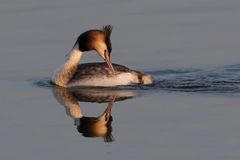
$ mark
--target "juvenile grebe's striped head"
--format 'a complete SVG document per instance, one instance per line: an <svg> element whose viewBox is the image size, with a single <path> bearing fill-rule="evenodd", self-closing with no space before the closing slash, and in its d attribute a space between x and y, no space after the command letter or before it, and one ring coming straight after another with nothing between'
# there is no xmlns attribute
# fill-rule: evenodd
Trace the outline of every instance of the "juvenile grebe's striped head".
<svg viewBox="0 0 240 160"><path fill-rule="evenodd" d="M111 40L110 38L112 31L113 27L110 25L106 25L108 26L103 26L102 30L90 30L83 33L79 36L73 48L75 49L79 49L81 52L95 50L105 61L108 66L112 71L113 72L115 72L110 60L110 54L112 50Z"/></svg>

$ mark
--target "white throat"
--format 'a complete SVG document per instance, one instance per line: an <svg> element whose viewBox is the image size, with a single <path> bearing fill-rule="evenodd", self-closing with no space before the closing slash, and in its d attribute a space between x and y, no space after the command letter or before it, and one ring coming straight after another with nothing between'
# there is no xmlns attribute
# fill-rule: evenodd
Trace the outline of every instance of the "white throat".
<svg viewBox="0 0 240 160"><path fill-rule="evenodd" d="M71 51L67 56L64 64L55 71L52 78L52 81L56 84L63 87L66 87L68 83L71 79L75 73L80 60L83 53L74 47Z"/></svg>

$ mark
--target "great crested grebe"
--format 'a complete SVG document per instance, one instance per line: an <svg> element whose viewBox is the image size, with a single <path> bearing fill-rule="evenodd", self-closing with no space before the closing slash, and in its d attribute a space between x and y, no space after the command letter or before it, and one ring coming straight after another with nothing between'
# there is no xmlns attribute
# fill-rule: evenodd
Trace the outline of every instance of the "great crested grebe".
<svg viewBox="0 0 240 160"><path fill-rule="evenodd" d="M153 79L150 75L137 71L132 70L124 66L116 64L111 64L110 58L110 54L112 49L111 42L110 38L112 30L112 25L107 25L102 28L102 30L90 30L83 33L79 36L71 51L67 56L65 63L61 67L57 69L53 75L52 80L53 83L59 86L66 87L89 86L110 87L124 85L147 85L153 83ZM105 61L107 63L91 63L79 64L81 57L85 51L90 51L95 50Z"/></svg>

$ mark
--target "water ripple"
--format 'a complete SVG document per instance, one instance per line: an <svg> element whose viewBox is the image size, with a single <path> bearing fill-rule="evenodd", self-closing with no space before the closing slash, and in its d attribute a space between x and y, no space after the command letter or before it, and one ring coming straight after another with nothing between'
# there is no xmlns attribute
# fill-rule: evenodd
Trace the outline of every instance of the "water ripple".
<svg viewBox="0 0 240 160"><path fill-rule="evenodd" d="M208 70L193 69L177 70L163 70L148 72L155 77L155 84L148 86L124 86L116 87L113 89L123 90L127 90L144 91L149 90L156 91L169 91L188 92L211 93L240 93L240 65L234 65L230 66ZM48 78L44 78L44 79L34 82L34 86L35 85L39 87L50 88L54 86ZM98 89L108 89L105 87L101 87ZM112 89L114 88L109 88Z"/></svg>
<svg viewBox="0 0 240 160"><path fill-rule="evenodd" d="M156 79L156 83L153 87L157 89L176 91L191 92L204 92L227 93L240 93L240 65L233 65L231 66L227 66L227 67L209 70L175 70L159 71L151 72Z"/></svg>

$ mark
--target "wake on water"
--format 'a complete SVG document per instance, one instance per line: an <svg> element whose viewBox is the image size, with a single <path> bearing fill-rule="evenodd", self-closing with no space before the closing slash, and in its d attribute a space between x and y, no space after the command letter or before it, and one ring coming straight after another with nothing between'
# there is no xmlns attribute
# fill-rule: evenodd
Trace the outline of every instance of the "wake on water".
<svg viewBox="0 0 240 160"><path fill-rule="evenodd" d="M167 70L154 72L150 73L155 76L156 80L156 84L155 84L154 88L156 88L173 91L192 92L224 93L240 93L240 65L233 65L231 66L227 66L227 67L208 70Z"/></svg>
<svg viewBox="0 0 240 160"><path fill-rule="evenodd" d="M143 90L164 91L169 91L190 92L213 93L240 93L240 65L233 65L220 68L208 70L192 69L187 69L183 70L179 69L175 70L163 70L148 72L150 74L156 79L154 85L148 86L138 86L140 87L132 86L125 86L117 87L117 89L125 89L139 91ZM48 78L35 82L35 85L42 87L53 87L53 86Z"/></svg>

